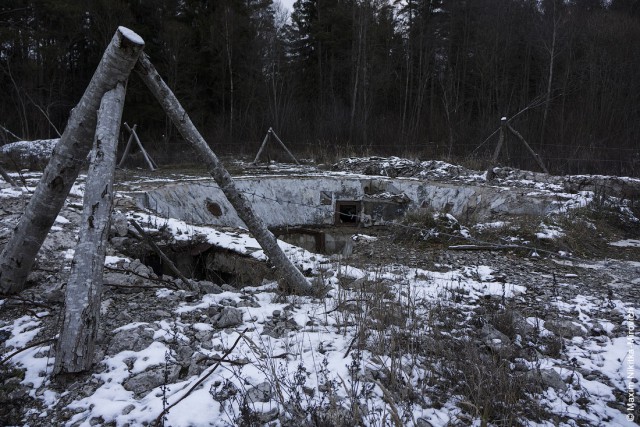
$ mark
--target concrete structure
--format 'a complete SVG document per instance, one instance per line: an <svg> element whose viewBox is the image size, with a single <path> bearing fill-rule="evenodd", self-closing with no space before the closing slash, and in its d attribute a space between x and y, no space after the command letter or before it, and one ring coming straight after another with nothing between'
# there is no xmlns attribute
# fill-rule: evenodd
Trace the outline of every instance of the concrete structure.
<svg viewBox="0 0 640 427"><path fill-rule="evenodd" d="M499 187L431 182L410 178L393 178L340 174L297 176L265 176L239 177L235 179L237 187L252 203L256 213L271 228L298 226L339 225L362 226L379 225L401 218L407 210L425 208L452 214L464 223L483 221L506 215L523 215L542 216L556 210L572 196L546 191ZM214 181L172 183L135 194L139 206L155 211L161 216L180 219L191 223L238 227L245 227Z"/></svg>

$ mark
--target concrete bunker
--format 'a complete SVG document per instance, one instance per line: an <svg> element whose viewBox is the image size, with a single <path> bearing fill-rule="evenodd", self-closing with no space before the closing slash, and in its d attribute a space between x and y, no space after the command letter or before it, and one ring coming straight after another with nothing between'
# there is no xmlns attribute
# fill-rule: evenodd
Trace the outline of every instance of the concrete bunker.
<svg viewBox="0 0 640 427"><path fill-rule="evenodd" d="M351 237L363 227L382 226L401 219L410 210L424 208L453 215L463 223L473 223L514 215L543 216L559 208L563 204L562 196L528 189L512 189L476 184L432 182L413 178L396 178L324 173L321 175L249 176L235 178L236 187L250 201L257 216L261 218L279 239L318 253L350 253ZM159 217L179 219L195 225L247 228L216 184L208 180L173 182L142 191L130 192L139 207L155 211ZM210 281L216 273L220 280L232 280L241 285L245 282L242 270L249 271L251 283L255 283L257 277L267 277L267 272L256 266L256 271L245 255L224 249L210 248L188 256L200 258L185 263ZM265 263L255 262L266 267Z"/></svg>

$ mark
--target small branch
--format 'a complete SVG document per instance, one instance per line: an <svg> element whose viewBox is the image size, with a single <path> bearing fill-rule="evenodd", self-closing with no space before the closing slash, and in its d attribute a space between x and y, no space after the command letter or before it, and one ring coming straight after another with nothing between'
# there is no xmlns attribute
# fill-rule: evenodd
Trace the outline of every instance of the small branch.
<svg viewBox="0 0 640 427"><path fill-rule="evenodd" d="M162 286L146 285L128 285L112 283L103 283L104 287L105 286L120 288L131 288L152 289L163 289L166 288Z"/></svg>
<svg viewBox="0 0 640 427"><path fill-rule="evenodd" d="M341 309L345 306L343 305L353 302L364 302L368 300L362 299L349 299L339 303L336 307L321 314L322 315L326 315L332 313Z"/></svg>
<svg viewBox="0 0 640 427"><path fill-rule="evenodd" d="M456 245L448 246L448 249L455 250L460 250L473 251L475 250L480 251L484 251L484 250L488 251L507 250L518 249L522 249L525 247L514 245L479 245L470 244L466 245ZM526 248L530 250L533 250L533 248Z"/></svg>
<svg viewBox="0 0 640 427"><path fill-rule="evenodd" d="M25 95L31 102L43 115L47 121L54 130L59 138L62 136L58 129L57 128L53 123L50 118L48 113L43 110L41 106L36 103L29 94L25 91Z"/></svg>
<svg viewBox="0 0 640 427"><path fill-rule="evenodd" d="M5 127L1 125L0 124L0 129L7 133L13 137L18 141L24 140L21 138L9 130Z"/></svg>
<svg viewBox="0 0 640 427"><path fill-rule="evenodd" d="M55 338L51 338L46 340L36 342L28 345L20 349L15 351L0 361L0 366L1 366L16 355L31 348L37 347L54 341L57 339Z"/></svg>
<svg viewBox="0 0 640 427"><path fill-rule="evenodd" d="M125 273L129 273L147 280L153 281L166 284L169 287L175 290L180 289L173 282L169 281L159 278L155 278L147 277L143 275L132 270L113 268L114 267L105 266L104 268L110 271L114 272Z"/></svg>
<svg viewBox="0 0 640 427"><path fill-rule="evenodd" d="M220 365L229 355L232 352L243 337L247 329L244 329L240 334L236 340L233 344L225 353L215 365L204 375L181 397L177 401L170 405L162 411L154 421L153 425L160 425L162 419L170 410L187 397L210 376Z"/></svg>
<svg viewBox="0 0 640 427"><path fill-rule="evenodd" d="M25 298L17 296L8 296L7 299L9 300L13 300L26 304L32 305L38 307L45 308L49 310L54 310L54 308L48 305Z"/></svg>
<svg viewBox="0 0 640 427"><path fill-rule="evenodd" d="M397 405L395 404L395 400L391 392L387 388L383 386L381 382L375 379L374 382L381 389L383 396L383 400L389 405L391 416L393 422L396 427L402 427L403 425L397 409Z"/></svg>

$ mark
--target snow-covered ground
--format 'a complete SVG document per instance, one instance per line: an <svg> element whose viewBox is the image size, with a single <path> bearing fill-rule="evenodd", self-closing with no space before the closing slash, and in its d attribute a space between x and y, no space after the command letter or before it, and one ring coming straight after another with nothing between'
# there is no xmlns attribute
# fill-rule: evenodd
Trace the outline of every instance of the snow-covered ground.
<svg viewBox="0 0 640 427"><path fill-rule="evenodd" d="M572 426L637 425L638 409L627 405L638 397L640 368L635 331L640 310L640 233L618 234L609 240L610 257L579 258L566 247L550 248L573 231L543 217L531 222L530 242L518 235L523 226L511 219L463 226L456 239L474 238L477 233L502 233L502 242L513 240L531 250L465 251L448 250L441 239L434 245L423 239L433 234L370 228L354 234L352 256L316 254L282 242L281 247L322 292L315 296L284 296L276 280L268 280L240 289L228 285L207 283L206 292L195 293L174 289L175 279L157 275L128 252L125 241L109 247L95 371L76 378L52 379L53 345L62 309L61 298L74 245L83 188L81 181L56 221L31 278L36 287L17 298L0 298L0 400L5 406L3 423L25 425L148 425L155 422L169 426L285 425L300 423L315 425L419 426L488 425ZM141 223L148 232L179 244L202 241L261 262L266 259L257 242L243 230L197 225L132 208L125 214ZM39 174L23 174L28 189L0 188L0 245L6 240ZM127 182L126 189L156 185L149 180L133 178ZM589 202L589 193L575 193L576 206ZM543 186L523 179L516 188ZM460 170L445 164L438 171Z"/></svg>

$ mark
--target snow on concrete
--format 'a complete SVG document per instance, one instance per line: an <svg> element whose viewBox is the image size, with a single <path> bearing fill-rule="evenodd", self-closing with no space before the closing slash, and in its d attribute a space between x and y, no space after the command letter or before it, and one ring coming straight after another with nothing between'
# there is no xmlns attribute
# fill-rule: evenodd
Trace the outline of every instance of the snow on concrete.
<svg viewBox="0 0 640 427"><path fill-rule="evenodd" d="M237 188L251 202L256 214L264 220L267 226L325 225L334 224L336 201L361 201L371 194L383 194L402 195L409 201L409 209L428 207L438 212L445 212L460 218L488 219L497 215L522 215L543 216L561 210L585 205L588 199L583 195L558 194L550 191L528 192L489 186L452 184L439 182L435 183L415 178L396 178L376 177L339 173L326 173L321 175L250 177L240 177L235 180ZM138 204L144 208L154 210L158 215L198 224L210 224L236 227L244 225L217 185L213 181L169 184L137 193Z"/></svg>

